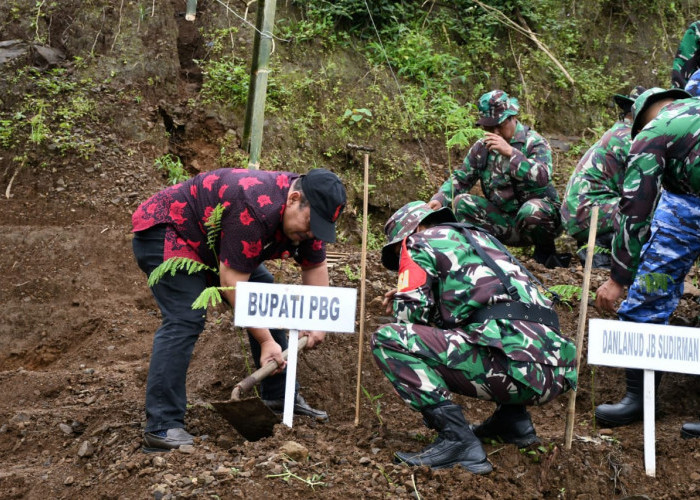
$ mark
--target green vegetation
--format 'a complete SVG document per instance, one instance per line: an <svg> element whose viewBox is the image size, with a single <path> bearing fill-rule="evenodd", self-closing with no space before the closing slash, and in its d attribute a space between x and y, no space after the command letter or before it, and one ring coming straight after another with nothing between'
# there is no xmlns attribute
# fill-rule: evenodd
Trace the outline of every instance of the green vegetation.
<svg viewBox="0 0 700 500"><path fill-rule="evenodd" d="M48 152L57 153L61 156L72 154L84 159L89 159L100 141L90 128L97 120L94 101L89 94L93 82L89 80L77 81L62 68L57 68L43 72L33 67L24 67L16 70L9 81L13 91L8 95L4 96L2 101L13 104L11 111L0 108L0 146L12 152L14 161L19 167L28 166L45 166Z"/></svg>
<svg viewBox="0 0 700 500"><path fill-rule="evenodd" d="M174 185L188 179L190 176L184 168L180 158L171 154L166 154L159 157L154 160L154 165L158 170L162 170L166 174L169 184Z"/></svg>
<svg viewBox="0 0 700 500"><path fill-rule="evenodd" d="M363 386L361 386L362 391L365 396L368 400L373 409L375 415L378 420L380 426L383 426L383 420L381 416L381 404L380 400L383 396L383 394L373 395Z"/></svg>

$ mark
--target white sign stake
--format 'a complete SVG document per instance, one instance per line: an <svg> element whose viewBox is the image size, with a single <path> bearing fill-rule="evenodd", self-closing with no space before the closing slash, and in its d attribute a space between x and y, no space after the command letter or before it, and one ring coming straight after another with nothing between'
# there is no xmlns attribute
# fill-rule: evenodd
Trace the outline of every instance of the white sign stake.
<svg viewBox="0 0 700 500"><path fill-rule="evenodd" d="M355 329L355 318L357 293L356 289L302 285L292 285L243 282L238 282L236 289L236 298L234 316L234 325L241 327L272 328L289 329L283 423L292 428L295 397L298 341L300 330L309 331L342 332L353 333Z"/></svg>
<svg viewBox="0 0 700 500"><path fill-rule="evenodd" d="M643 393L644 415L644 450L646 474L655 478L656 467L655 457L655 371L695 374L700 374L700 336L697 328L680 327L661 324L639 323L598 319L590 319L589 326L588 363L592 365L601 365L639 369L644 370L644 389Z"/></svg>
<svg viewBox="0 0 700 500"><path fill-rule="evenodd" d="M289 331L288 346L288 355L286 371L285 399L283 415L283 423L291 428L293 420L293 411L295 403L295 395L298 341L299 330L293 329Z"/></svg>
<svg viewBox="0 0 700 500"><path fill-rule="evenodd" d="M656 467L655 462L655 372L651 370L644 370L643 412L644 416L644 453L646 474L651 477L656 477L655 473Z"/></svg>

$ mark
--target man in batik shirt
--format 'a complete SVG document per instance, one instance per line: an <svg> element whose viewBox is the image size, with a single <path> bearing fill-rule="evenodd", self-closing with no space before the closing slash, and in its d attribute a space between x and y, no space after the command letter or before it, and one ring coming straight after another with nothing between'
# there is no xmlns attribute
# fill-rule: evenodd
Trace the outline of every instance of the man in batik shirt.
<svg viewBox="0 0 700 500"><path fill-rule="evenodd" d="M689 96L684 90L652 88L643 93L635 102L635 118L631 133L633 141L630 151L619 212L619 229L613 238L611 276L597 291L596 306L613 312L627 285L630 291L617 312L620 320L643 323L667 324L681 297L685 277L700 255L700 100ZM627 369L626 374L626 394L619 403L598 405L595 416L603 425L614 426L626 425L643 419L643 370ZM700 423L688 423L683 426L681 433L684 438L700 437ZM666 286L648 286L644 277L651 275L669 275Z"/></svg>
<svg viewBox="0 0 700 500"><path fill-rule="evenodd" d="M559 333L557 316L550 301L538 291L523 267L491 236L482 230L448 225L455 217L446 206L434 212L424 202L411 202L392 215L385 227L388 242L382 250L382 264L389 269L399 271L397 290L387 293L385 304L392 302L396 322L381 327L373 334L371 345L376 363L403 400L413 409L421 412L427 425L438 432L438 439L420 452L396 452L396 459L409 465L425 465L437 469L460 465L475 474L485 474L493 470L479 440L498 440L524 447L539 441L525 405L544 404L576 385L575 345ZM493 415L483 423L473 428L466 421L459 406L451 401L453 393L495 402L497 407Z"/></svg>
<svg viewBox="0 0 700 500"><path fill-rule="evenodd" d="M221 169L202 174L157 193L138 207L132 217L134 235L133 246L138 265L148 275L163 262L174 257L184 257L202 263L219 273L202 271L191 274L184 270L163 276L151 289L162 313L162 324L155 333L146 390L146 409L147 421L144 438L146 448L158 450L178 448L193 443L193 436L185 431L184 417L186 408L186 373L195 343L205 324L205 311L192 309L192 304L207 286L235 287L241 281L273 282L272 276L262 264L266 260L292 257L300 264L302 281L306 285L329 286L324 242L335 242L335 222L345 206L346 198L345 188L336 175L324 169L316 169L303 176L295 173L229 169ZM257 367L275 360L281 368L285 365L281 354L288 344L284 330L249 328L252 352ZM285 375L281 372L263 381L261 398L275 411L281 412L284 402ZM293 412L324 420L328 418L325 412L311 408L297 392ZM309 338L306 347L313 347L324 340L324 332L300 332ZM235 303L235 289L222 291L223 297L232 307ZM218 213L216 224L209 218ZM216 244L211 248L212 232Z"/></svg>
<svg viewBox="0 0 700 500"><path fill-rule="evenodd" d="M632 106L636 98L647 89L637 86L632 90L628 96L617 94L612 97L621 110L621 117L584 155L578 163L567 185L561 210L562 223L566 232L576 240L579 246L587 244L590 230L591 211L594 206L599 206L595 245L599 250L594 254L593 266L609 268L610 264L609 250L614 230L614 223L619 203L627 156L631 142L630 133L633 117ZM578 253L581 261L585 261L585 250L581 249Z"/></svg>
<svg viewBox="0 0 700 500"><path fill-rule="evenodd" d="M553 166L551 148L542 136L519 121L516 117L519 111L518 101L501 90L494 90L481 96L478 103L479 117L477 124L485 130L485 136L471 147L461 167L455 170L428 203L433 210L443 206L451 206L458 220L479 226L509 246L524 246L535 245L534 260L549 267L567 266L566 257L556 254L555 237L561 233L560 200L552 181ZM483 196L468 192L479 182Z"/></svg>

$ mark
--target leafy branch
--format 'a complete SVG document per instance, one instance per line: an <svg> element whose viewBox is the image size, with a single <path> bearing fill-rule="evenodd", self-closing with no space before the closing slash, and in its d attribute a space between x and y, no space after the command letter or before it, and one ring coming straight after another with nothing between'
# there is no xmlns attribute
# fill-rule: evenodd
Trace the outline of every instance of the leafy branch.
<svg viewBox="0 0 700 500"><path fill-rule="evenodd" d="M652 273L645 274L637 277L637 282L642 290L648 293L653 293L661 290L665 292L668 290L669 284L675 283L673 277L664 273L656 273L652 272Z"/></svg>
<svg viewBox="0 0 700 500"><path fill-rule="evenodd" d="M218 269L215 269L201 262L185 257L173 257L163 262L150 273L148 280L148 284L151 288L156 284L168 273L173 277L177 271L185 270L190 275L202 271L209 271L218 274Z"/></svg>

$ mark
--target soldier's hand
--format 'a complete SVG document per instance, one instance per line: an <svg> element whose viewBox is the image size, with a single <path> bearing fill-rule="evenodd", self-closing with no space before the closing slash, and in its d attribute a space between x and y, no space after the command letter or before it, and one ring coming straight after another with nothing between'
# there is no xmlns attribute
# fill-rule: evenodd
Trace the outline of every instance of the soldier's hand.
<svg viewBox="0 0 700 500"><path fill-rule="evenodd" d="M616 282L610 277L604 284L599 287L596 293L596 299L595 304L597 308L611 312L616 312L616 303L623 294L624 291L624 287Z"/></svg>
<svg viewBox="0 0 700 500"><path fill-rule="evenodd" d="M428 202L429 209L436 210L442 207L442 204L437 200L432 200Z"/></svg>
<svg viewBox="0 0 700 500"><path fill-rule="evenodd" d="M384 298L382 302L382 303L385 308L385 312L388 314L392 314L393 310L392 305L394 297L397 292L397 290L396 289L392 289L384 294Z"/></svg>
<svg viewBox="0 0 700 500"><path fill-rule="evenodd" d="M494 133L486 132L483 140L485 144L490 151L496 152L506 157L512 156L513 150L512 146L502 137L499 135Z"/></svg>

